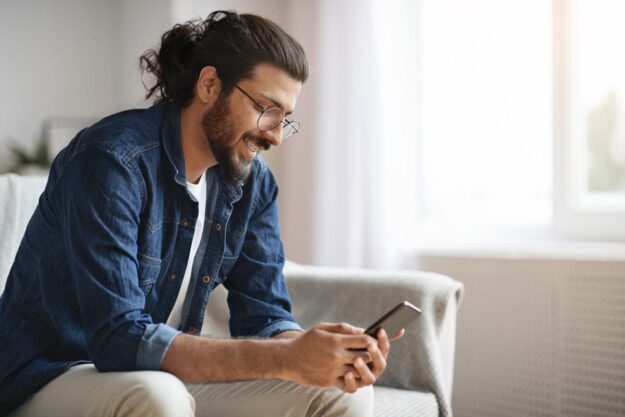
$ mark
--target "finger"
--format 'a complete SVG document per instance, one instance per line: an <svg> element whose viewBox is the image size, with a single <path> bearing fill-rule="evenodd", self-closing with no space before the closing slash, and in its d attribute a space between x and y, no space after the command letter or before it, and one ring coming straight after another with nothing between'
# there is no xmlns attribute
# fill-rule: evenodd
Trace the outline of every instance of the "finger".
<svg viewBox="0 0 625 417"><path fill-rule="evenodd" d="M369 352L367 351L348 351L349 358L348 363L354 363L358 357L363 359L365 363L369 363L372 362L372 358Z"/></svg>
<svg viewBox="0 0 625 417"><path fill-rule="evenodd" d="M345 382L344 375L340 375L342 376L336 378L336 381L334 385L337 388L343 391L345 390Z"/></svg>
<svg viewBox="0 0 625 417"><path fill-rule="evenodd" d="M390 349L390 344L386 331L382 328L380 328L377 333L377 337L378 345L384 357L386 358L388 357L388 353Z"/></svg>
<svg viewBox="0 0 625 417"><path fill-rule="evenodd" d="M360 358L367 364L372 362L373 360L370 353L365 350L351 351L353 350L344 350L340 352L341 360L344 365L353 365L356 359Z"/></svg>
<svg viewBox="0 0 625 417"><path fill-rule="evenodd" d="M340 374L341 377L344 377L348 372L352 372L355 375L357 375L357 371L353 364L347 364L342 366L342 371Z"/></svg>
<svg viewBox="0 0 625 417"><path fill-rule="evenodd" d="M405 335L405 329L402 329L394 335L390 340L390 341L394 341L399 339Z"/></svg>
<svg viewBox="0 0 625 417"><path fill-rule="evenodd" d="M355 378L354 373L350 372L349 372L345 374L344 379L344 384L343 391L350 393L355 393L358 387Z"/></svg>
<svg viewBox="0 0 625 417"><path fill-rule="evenodd" d="M358 381L358 386L365 386L373 384L376 380L376 375L372 371L367 365L362 358L358 358L354 363L354 367L355 367L359 377L360 377L360 381Z"/></svg>
<svg viewBox="0 0 625 417"><path fill-rule="evenodd" d="M377 341L372 337L363 333L358 335L341 335L339 342L342 347L349 349L366 349L371 344L375 344L377 347Z"/></svg>
<svg viewBox="0 0 625 417"><path fill-rule="evenodd" d="M343 373L340 374L340 378L344 383L344 377L349 371L353 374L358 388L359 388L365 385L361 383L361 379L359 374L357 370L354 365L350 364L351 365L344 365L343 368ZM367 367L371 373L372 372L370 368L367 365Z"/></svg>
<svg viewBox="0 0 625 417"><path fill-rule="evenodd" d="M361 348L357 349L342 349L338 351L344 364L353 364L357 358L362 358L366 364L371 363L373 359L372 360L371 354L367 350L368 345L375 345L376 343L375 341L371 343L366 345Z"/></svg>
<svg viewBox="0 0 625 417"><path fill-rule="evenodd" d="M380 349L375 348L371 348L368 350L371 355L373 360L371 364L371 369L376 378L380 376L384 371L386 367L386 360Z"/></svg>
<svg viewBox="0 0 625 417"><path fill-rule="evenodd" d="M353 326L347 323L321 323L316 327L329 332L343 334L354 335L363 334L365 329L359 327Z"/></svg>

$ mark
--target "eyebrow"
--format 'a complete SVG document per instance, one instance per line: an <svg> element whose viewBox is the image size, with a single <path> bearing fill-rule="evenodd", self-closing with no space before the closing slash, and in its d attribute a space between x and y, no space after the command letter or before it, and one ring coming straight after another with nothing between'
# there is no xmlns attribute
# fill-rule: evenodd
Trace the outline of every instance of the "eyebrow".
<svg viewBox="0 0 625 417"><path fill-rule="evenodd" d="M262 96L273 103L276 107L278 107L283 110L284 110L284 106L273 98L265 94L261 93L259 94ZM285 113L285 116L292 114L292 111L290 111Z"/></svg>

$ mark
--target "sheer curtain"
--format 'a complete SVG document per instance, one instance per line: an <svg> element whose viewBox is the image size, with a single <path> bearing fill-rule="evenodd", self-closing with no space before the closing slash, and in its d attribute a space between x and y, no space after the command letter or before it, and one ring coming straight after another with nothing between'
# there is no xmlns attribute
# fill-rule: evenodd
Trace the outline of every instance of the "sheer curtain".
<svg viewBox="0 0 625 417"><path fill-rule="evenodd" d="M397 267L402 265L405 253L415 235L418 197L418 139L417 13L416 2L409 0L395 0L382 3L372 0L322 0L317 2L296 1L288 3L289 29L304 45L311 61L313 72L298 105L298 115L302 118L306 133L281 153L281 193L283 225L287 256L314 264L371 267Z"/></svg>

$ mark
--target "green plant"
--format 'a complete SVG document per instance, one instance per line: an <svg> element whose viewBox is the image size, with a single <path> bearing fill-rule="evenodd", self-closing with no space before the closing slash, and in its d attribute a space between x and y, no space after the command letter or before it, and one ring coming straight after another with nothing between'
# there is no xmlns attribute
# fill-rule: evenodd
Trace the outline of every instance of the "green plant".
<svg viewBox="0 0 625 417"><path fill-rule="evenodd" d="M13 166L12 170L17 170L22 167L28 165L33 165L46 168L50 167L51 163L49 156L47 143L43 140L40 140L33 150L26 149L23 145L15 143L8 146L13 156Z"/></svg>

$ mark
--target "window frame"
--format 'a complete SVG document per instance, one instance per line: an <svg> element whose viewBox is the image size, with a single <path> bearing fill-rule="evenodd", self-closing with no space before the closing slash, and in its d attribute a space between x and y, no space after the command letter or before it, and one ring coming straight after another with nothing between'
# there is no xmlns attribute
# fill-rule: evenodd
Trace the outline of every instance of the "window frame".
<svg viewBox="0 0 625 417"><path fill-rule="evenodd" d="M601 202L584 194L582 183L586 170L582 169L585 141L585 123L579 103L579 67L576 65L579 59L577 47L579 22L578 17L580 9L578 0L553 0L553 40L554 44L553 81L553 155L554 159L553 198L553 231L556 238L566 239L616 241L625 239L625 199L618 198Z"/></svg>

